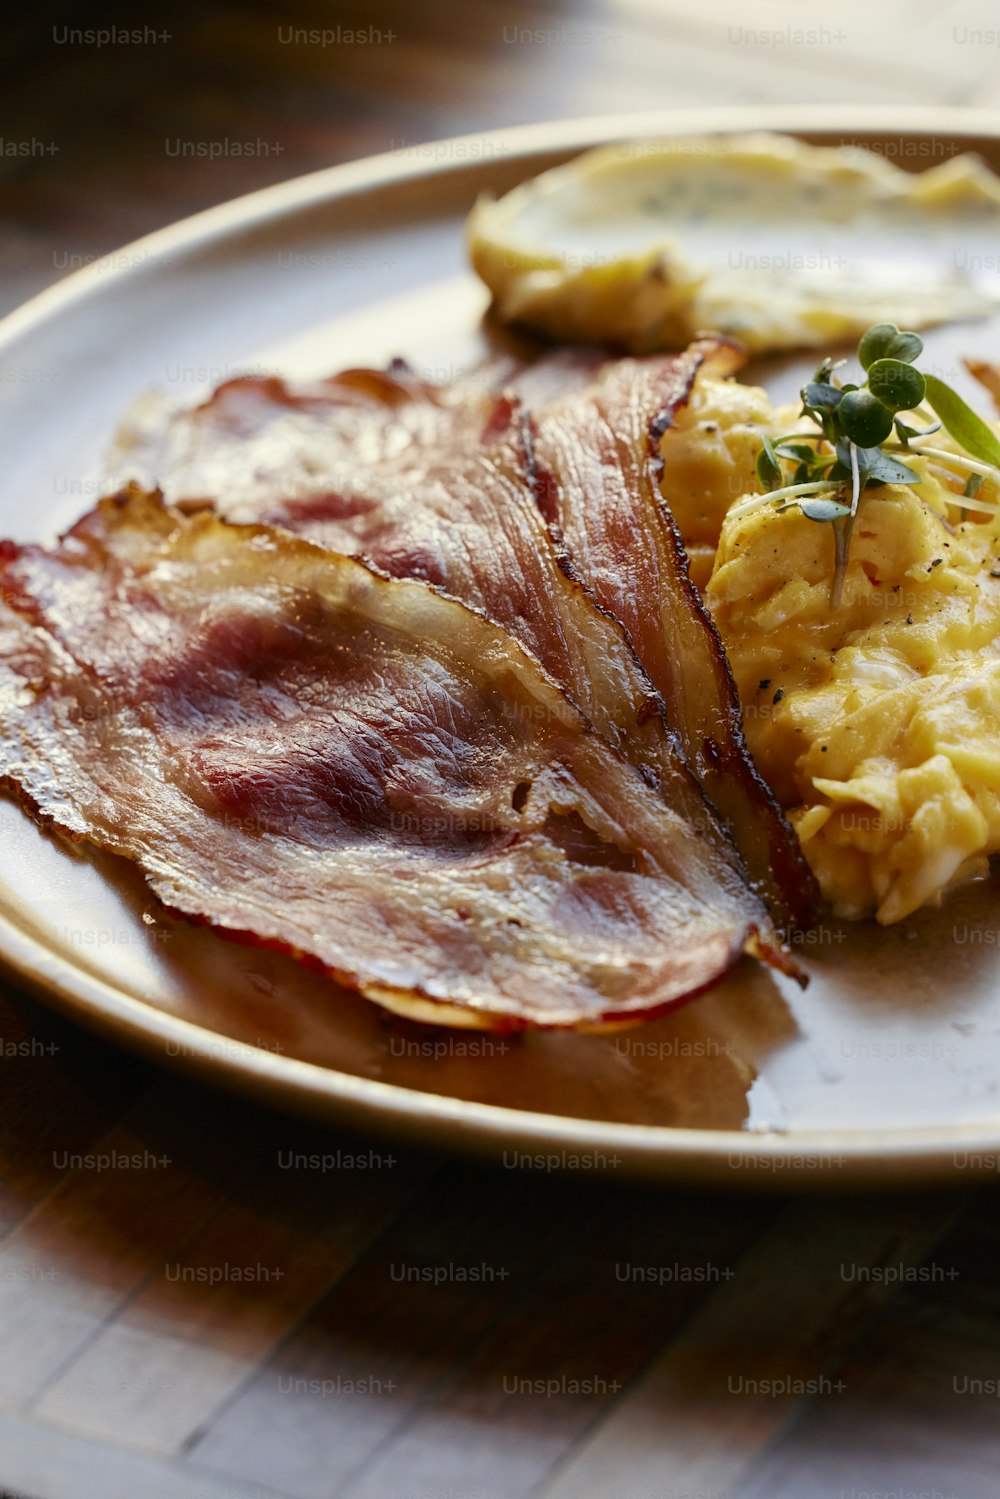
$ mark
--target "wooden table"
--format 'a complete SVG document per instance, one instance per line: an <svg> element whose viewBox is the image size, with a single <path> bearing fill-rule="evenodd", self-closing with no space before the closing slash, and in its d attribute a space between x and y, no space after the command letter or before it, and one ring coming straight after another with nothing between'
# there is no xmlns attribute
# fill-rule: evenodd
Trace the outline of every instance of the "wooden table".
<svg viewBox="0 0 1000 1499"><path fill-rule="evenodd" d="M9 988L0 999L0 1487L43 1499L521 1499L860 1499L867 1494L993 1499L1000 1491L1000 1232L991 1190L861 1198L712 1197L629 1188L610 1170L581 1177L518 1173L451 1161L290 1121L163 1074L94 1040ZM81 5L18 13L3 52L0 135L28 149L0 157L5 306L142 232L250 188L333 162L474 128L624 108L771 101L1000 104L995 7L912 0L806 9L758 0L752 12L723 0L529 5L495 1L323 5L307 0L290 13L261 4L102 11L100 24L148 28L143 44L72 41L72 31L97 24ZM178 155L171 141L258 141L257 153L215 161ZM337 42L297 42L288 29L339 28Z"/></svg>

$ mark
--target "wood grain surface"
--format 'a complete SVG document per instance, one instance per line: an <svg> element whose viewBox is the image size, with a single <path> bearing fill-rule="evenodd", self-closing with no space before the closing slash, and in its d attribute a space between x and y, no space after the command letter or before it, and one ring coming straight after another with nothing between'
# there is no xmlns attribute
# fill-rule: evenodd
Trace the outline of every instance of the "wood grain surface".
<svg viewBox="0 0 1000 1499"><path fill-rule="evenodd" d="M1000 1494L1000 1224L992 1189L787 1201L781 1195L721 1197L629 1188L609 1169L576 1175L491 1169L289 1120L164 1074L90 1038L9 987L0 994L0 1492L42 1499L656 1499L991 1499ZM6 23L0 99L0 302L6 307L144 231L241 192L341 160L476 129L596 112L725 101L1000 105L999 17L994 4L843 0L837 8L723 0L520 5L503 0L323 4L304 0L291 11L262 4L88 8L19 9ZM95 26L140 30L140 41L87 39ZM185 154L182 143L229 142L226 155Z"/></svg>

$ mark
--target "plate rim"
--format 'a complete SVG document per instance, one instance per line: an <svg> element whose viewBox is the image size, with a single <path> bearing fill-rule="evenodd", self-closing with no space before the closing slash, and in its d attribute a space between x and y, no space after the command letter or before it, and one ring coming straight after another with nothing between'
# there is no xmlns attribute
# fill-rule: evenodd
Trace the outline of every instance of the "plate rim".
<svg viewBox="0 0 1000 1499"><path fill-rule="evenodd" d="M721 1187L807 1185L809 1189L918 1184L995 1176L1000 1168L1000 1112L992 1119L947 1126L777 1131L713 1130L594 1120L489 1104L370 1079L253 1046L148 1004L61 956L0 908L0 971L66 1016L157 1062L249 1095L260 1102L427 1145L497 1156L502 1145L534 1158L560 1160L539 1169L573 1170L565 1156L613 1155L622 1174ZM378 187L465 171L500 144L509 162L634 137L766 129L816 135L838 131L1000 139L1000 111L889 106L788 105L644 111L513 126L420 144L465 147L444 161L402 149L320 169L215 205L130 242L46 288L0 320L0 357L27 333L98 291L142 273L147 261L182 255L309 207ZM980 1166L957 1166L958 1153L982 1158ZM583 1174L604 1168L576 1165Z"/></svg>
<svg viewBox="0 0 1000 1499"><path fill-rule="evenodd" d="M605 1168L566 1162L567 1154L585 1157L613 1153L624 1175L708 1184L781 1188L789 1181L833 1189L946 1181L959 1171L968 1180L992 1178L1000 1171L1000 1122L869 1130L739 1131L633 1124L507 1108L366 1078L251 1045L148 1004L61 957L0 912L0 969L61 1014L157 1063L250 1097L258 1102L400 1138L399 1126L406 1122L414 1131L404 1141L496 1158L500 1145L540 1159L559 1151L564 1158L559 1164L539 1167L587 1175ZM957 1168L958 1153L984 1158L979 1166Z"/></svg>

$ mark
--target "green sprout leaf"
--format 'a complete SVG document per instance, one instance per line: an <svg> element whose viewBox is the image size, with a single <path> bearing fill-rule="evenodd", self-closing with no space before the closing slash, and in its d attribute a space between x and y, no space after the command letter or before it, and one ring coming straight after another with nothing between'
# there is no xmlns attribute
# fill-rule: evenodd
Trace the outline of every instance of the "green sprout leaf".
<svg viewBox="0 0 1000 1499"><path fill-rule="evenodd" d="M894 358L879 358L871 365L868 372L868 389L890 412L909 411L919 406L925 395L925 378L912 365Z"/></svg>
<svg viewBox="0 0 1000 1499"><path fill-rule="evenodd" d="M897 415L894 425L900 441L904 447L909 445L909 440L929 436L940 430L942 426L941 421L936 421L924 428L918 429L908 425L900 420Z"/></svg>
<svg viewBox="0 0 1000 1499"><path fill-rule="evenodd" d="M773 451L778 456L795 460L801 465L808 469L825 467L829 462L829 454L819 454L807 444L785 440L773 443Z"/></svg>
<svg viewBox="0 0 1000 1499"><path fill-rule="evenodd" d="M815 373L814 379L815 383L828 384L832 383L833 370L845 362L840 360L835 364L830 358L825 358Z"/></svg>
<svg viewBox="0 0 1000 1499"><path fill-rule="evenodd" d="M861 389L847 392L843 397L837 411L838 425L843 435L860 448L870 448L877 447L888 438L893 429L893 415L877 397L867 390Z"/></svg>
<svg viewBox="0 0 1000 1499"><path fill-rule="evenodd" d="M876 360L887 357L890 346L899 335L900 331L896 325L891 323L875 324L867 330L859 342L858 355L862 367L867 370Z"/></svg>
<svg viewBox="0 0 1000 1499"><path fill-rule="evenodd" d="M970 456L992 467L1000 468L1000 441L985 421L974 412L961 397L946 384L933 375L925 375L926 398L948 432Z"/></svg>
<svg viewBox="0 0 1000 1499"><path fill-rule="evenodd" d="M841 402L844 392L840 387L827 383L813 381L803 387L801 391L803 406L808 410L821 410L825 408L835 409Z"/></svg>
<svg viewBox="0 0 1000 1499"><path fill-rule="evenodd" d="M923 341L919 335L914 332L901 332L898 337L891 345L887 356L904 362L911 363L919 357L923 350Z"/></svg>
<svg viewBox="0 0 1000 1499"><path fill-rule="evenodd" d="M842 388L826 381L818 379L805 385L800 392L803 404L802 414L811 418L819 424L825 437L832 442L836 435L836 413L844 394ZM825 367L820 367L819 376L824 373Z"/></svg>
<svg viewBox="0 0 1000 1499"><path fill-rule="evenodd" d="M859 449L859 467L866 476L868 482L889 483L910 485L922 483L922 476L910 467L878 449L870 449L863 453Z"/></svg>
<svg viewBox="0 0 1000 1499"><path fill-rule="evenodd" d="M812 521L823 523L831 522L850 514L850 507L837 501L826 499L800 501L800 508L804 516Z"/></svg>
<svg viewBox="0 0 1000 1499"><path fill-rule="evenodd" d="M782 482L782 472L770 438L765 435L762 438L762 446L757 455L755 467L757 476L762 488L768 492L780 487Z"/></svg>
<svg viewBox="0 0 1000 1499"><path fill-rule="evenodd" d="M917 484L922 482L922 475L878 447L867 448L856 446L857 464L862 485L869 483ZM841 439L836 443L837 463L827 477L833 479L851 480L852 476L850 449L847 440Z"/></svg>
<svg viewBox="0 0 1000 1499"><path fill-rule="evenodd" d="M858 352L859 361L866 372L878 360L889 358L911 364L923 351L923 341L915 332L901 332L894 323L876 324L867 330L859 343Z"/></svg>

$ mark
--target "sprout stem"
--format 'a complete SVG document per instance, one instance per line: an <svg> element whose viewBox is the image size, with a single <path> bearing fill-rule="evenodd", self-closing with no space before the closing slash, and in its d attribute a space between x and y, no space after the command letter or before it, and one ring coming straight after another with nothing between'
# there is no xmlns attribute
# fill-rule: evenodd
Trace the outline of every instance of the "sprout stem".
<svg viewBox="0 0 1000 1499"><path fill-rule="evenodd" d="M853 441L849 441L849 445L852 480L852 494L850 512L852 520L856 517L860 495L860 483L857 445Z"/></svg>
<svg viewBox="0 0 1000 1499"><path fill-rule="evenodd" d="M918 446L912 443L906 450L900 445L885 444L886 451L907 452L912 456L926 456L940 459L966 472L980 473L994 484L1000 484L1000 470L978 460L969 459L948 451L931 446Z"/></svg>
<svg viewBox="0 0 1000 1499"><path fill-rule="evenodd" d="M771 502L807 494L816 494L823 492L835 493L837 487L828 480L822 480L794 485L771 491L762 495L757 495L741 502L729 511L730 518L737 518L755 511Z"/></svg>

